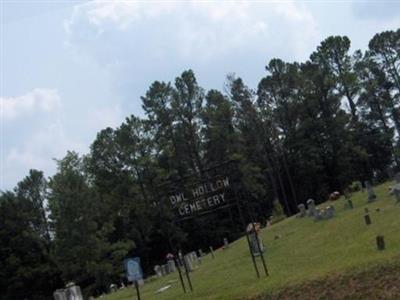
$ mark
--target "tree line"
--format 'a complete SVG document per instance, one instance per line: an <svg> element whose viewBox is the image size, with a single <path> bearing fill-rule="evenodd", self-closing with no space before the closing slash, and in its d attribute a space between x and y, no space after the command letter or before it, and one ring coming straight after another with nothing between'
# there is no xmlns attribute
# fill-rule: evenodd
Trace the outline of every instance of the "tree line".
<svg viewBox="0 0 400 300"><path fill-rule="evenodd" d="M387 180L399 165L400 101L400 29L376 34L370 41L367 50L350 53L350 40L345 36L332 36L322 41L306 62L287 62L273 58L265 68L266 72L255 90L248 87L241 78L233 74L228 75L223 90L205 90L198 84L193 70L186 70L172 82L154 81L141 99L145 118L130 115L119 127L102 129L97 135L86 155L68 152L65 157L56 161L58 171L48 179L40 170L33 170L11 191L3 191L0 196L0 299L49 299L54 290L74 281L83 288L85 295L98 295L107 291L110 284L124 281L122 260L129 256L141 256L145 273L151 273L153 265L161 261L170 250L168 238L187 250L220 246L224 237L237 238L242 230L236 211L218 212L177 225L173 223L168 213L161 214L161 184L201 172L226 161L236 161L241 178L243 195L240 200L254 215L257 220L263 221L272 214L274 201L279 201L287 216L296 213L297 205L312 197L318 202L325 201L331 191L342 191L353 182L369 180L377 182Z"/></svg>

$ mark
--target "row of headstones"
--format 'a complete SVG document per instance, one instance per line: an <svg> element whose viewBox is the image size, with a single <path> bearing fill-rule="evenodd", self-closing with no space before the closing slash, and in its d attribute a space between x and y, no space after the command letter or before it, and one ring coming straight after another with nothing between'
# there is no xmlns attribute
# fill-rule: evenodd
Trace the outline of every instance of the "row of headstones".
<svg viewBox="0 0 400 300"><path fill-rule="evenodd" d="M307 210L305 205L303 204L299 204L298 206L299 212L298 217L304 217L306 216L314 218L315 221L319 221L325 219L329 219L333 218L335 213L335 209L333 205L330 205L324 209L319 209L321 208L316 207L315 202L313 199L308 199L307 202Z"/></svg>
<svg viewBox="0 0 400 300"><path fill-rule="evenodd" d="M167 261L167 264L161 265L156 265L154 268L155 274L156 272L157 277L162 277L167 275L171 273L176 271L176 265L174 260L172 259L171 259Z"/></svg>
<svg viewBox="0 0 400 300"><path fill-rule="evenodd" d="M201 249L199 251L199 255L194 251L191 252L183 256L183 259L189 272L192 272L195 264L201 264L201 260L204 255L205 255ZM176 265L175 260L171 259L167 261L167 264L161 265L156 265L154 268L155 274L156 272L157 277L162 277L167 275L176 271ZM180 268L184 268L184 267L181 261L179 259L179 264Z"/></svg>
<svg viewBox="0 0 400 300"><path fill-rule="evenodd" d="M54 300L83 300L83 298L80 287L75 285L74 285L65 289L61 289L57 290L53 293Z"/></svg>
<svg viewBox="0 0 400 300"><path fill-rule="evenodd" d="M307 216L312 217L317 221L324 219L329 219L334 217L335 209L333 205L329 205L326 209L322 209L317 208L313 199L307 199L307 209L303 203L298 205L299 212L298 217L303 217ZM368 203L374 202L377 198L372 186L367 180L365 183L368 197L367 200ZM395 196L399 198L400 203L400 173L396 178L397 185L392 189ZM350 208L352 208L352 204L350 201ZM350 197L345 197L348 198Z"/></svg>

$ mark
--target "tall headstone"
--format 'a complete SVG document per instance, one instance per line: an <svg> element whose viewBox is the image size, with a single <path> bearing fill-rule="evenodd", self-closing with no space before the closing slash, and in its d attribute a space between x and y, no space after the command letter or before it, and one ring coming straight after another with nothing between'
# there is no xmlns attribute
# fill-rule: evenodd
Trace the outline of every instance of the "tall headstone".
<svg viewBox="0 0 400 300"><path fill-rule="evenodd" d="M56 290L53 294L54 300L68 300L64 289L59 289L61 290Z"/></svg>
<svg viewBox="0 0 400 300"><path fill-rule="evenodd" d="M83 300L83 298L80 287L76 285L74 285L65 289L65 293L67 297L66 299L69 300Z"/></svg>
<svg viewBox="0 0 400 300"><path fill-rule="evenodd" d="M197 262L198 258L197 253L194 251L193 250L190 254L190 259L191 257L192 262Z"/></svg>
<svg viewBox="0 0 400 300"><path fill-rule="evenodd" d="M306 216L307 213L305 205L302 203L298 205L299 214L298 215L299 217L303 217Z"/></svg>
<svg viewBox="0 0 400 300"><path fill-rule="evenodd" d="M155 272L157 277L162 277L163 275L161 269L162 268L158 265L154 266L154 272Z"/></svg>
<svg viewBox="0 0 400 300"><path fill-rule="evenodd" d="M175 272L176 271L176 267L175 262L173 259L171 259L167 261L167 264L169 273Z"/></svg>
<svg viewBox="0 0 400 300"><path fill-rule="evenodd" d="M167 271L167 265L161 265L161 272L162 276L166 276L168 274Z"/></svg>
<svg viewBox="0 0 400 300"><path fill-rule="evenodd" d="M365 184L367 191L368 199L368 203L372 202L376 200L376 195L370 182L366 181Z"/></svg>
<svg viewBox="0 0 400 300"><path fill-rule="evenodd" d="M189 272L192 272L193 270L193 266L191 256L192 255L188 254L183 257L184 261L185 264Z"/></svg>
<svg viewBox="0 0 400 300"><path fill-rule="evenodd" d="M165 268L166 274L167 276L170 272L170 271L168 263L167 263L162 266Z"/></svg>
<svg viewBox="0 0 400 300"><path fill-rule="evenodd" d="M392 189L392 194L395 196L396 200L396 204L400 203L400 173L398 173L395 175L395 179L396 183L394 187Z"/></svg>
<svg viewBox="0 0 400 300"><path fill-rule="evenodd" d="M314 217L316 212L316 210L315 201L312 199L308 199L307 202L307 209L308 207L307 213L309 217Z"/></svg>
<svg viewBox="0 0 400 300"><path fill-rule="evenodd" d="M225 249L229 248L229 243L227 238L224 238L223 240L224 246L223 244L223 249Z"/></svg>

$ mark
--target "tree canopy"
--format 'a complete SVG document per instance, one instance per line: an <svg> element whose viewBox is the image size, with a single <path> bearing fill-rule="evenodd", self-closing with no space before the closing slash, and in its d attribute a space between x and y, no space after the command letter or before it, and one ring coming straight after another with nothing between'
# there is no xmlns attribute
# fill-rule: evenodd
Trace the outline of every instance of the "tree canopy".
<svg viewBox="0 0 400 300"><path fill-rule="evenodd" d="M351 41L345 36L334 36L324 39L306 62L285 62L278 58L271 59L265 68L266 72L254 91L238 76L229 73L223 90L206 90L200 86L192 70L186 70L172 82L154 81L141 99L144 113L143 119L130 114L118 128L105 128L98 133L87 154L80 155L72 151L57 161L57 172L48 179L40 170L33 170L11 191L3 191L0 196L0 277L1 299L48 299L54 290L70 282L78 283L87 295L98 295L108 290L110 284L124 281L122 261L127 256L141 256L145 273L151 273L154 265L165 259L171 240L187 250L220 246L224 237L237 238L241 232L236 211L218 212L177 225L171 219L171 215L162 202L162 185L195 173L201 177L206 169L234 159L241 174L241 202L257 220L264 222L279 209L281 215L296 214L298 204L312 197L318 203L326 200L332 191L342 191L355 181L384 181L399 168L400 100L400 29L375 34L366 51L350 52Z"/></svg>

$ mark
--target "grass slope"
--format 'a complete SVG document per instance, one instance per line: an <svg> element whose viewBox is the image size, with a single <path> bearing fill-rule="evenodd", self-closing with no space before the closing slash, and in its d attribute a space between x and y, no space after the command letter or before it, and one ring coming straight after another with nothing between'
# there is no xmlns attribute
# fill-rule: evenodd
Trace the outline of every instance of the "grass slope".
<svg viewBox="0 0 400 300"><path fill-rule="evenodd" d="M171 281L178 280L178 274L174 273L160 279L150 280L141 288L142 300L158 299L162 300L191 299L241 299L261 294L276 293L288 286L292 286L329 276L335 276L341 273L352 272L360 272L375 265L383 265L400 260L400 205L395 206L395 200L388 195L389 182L375 188L378 200L370 205L366 202L367 194L359 192L353 195L354 210L344 209L345 202L343 198L335 202L336 215L333 219L316 222L309 218L299 218L291 217L266 229L262 229L262 238L267 248L266 255L270 276L257 279L251 261L246 240L243 238L231 244L229 250L217 250L213 261L209 254L203 259L203 263L191 275L194 289L193 293L183 294L179 281L174 282L171 288L160 294L155 294L156 290L164 286ZM136 299L133 288L128 288L109 295L102 299L111 300L128 300ZM377 252L375 241L376 235L384 235L386 244L386 250ZM369 207L372 225L366 226L363 217L365 207ZM275 235L281 235L280 239L274 240ZM258 258L259 269L263 268ZM323 203L320 207L325 207L329 203ZM378 213L375 208L381 208Z"/></svg>

